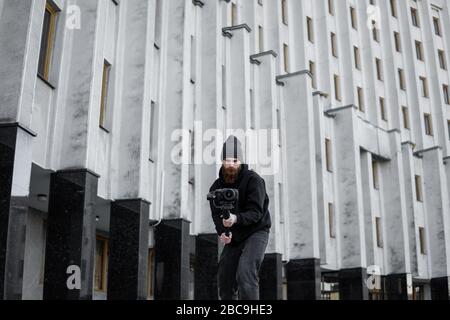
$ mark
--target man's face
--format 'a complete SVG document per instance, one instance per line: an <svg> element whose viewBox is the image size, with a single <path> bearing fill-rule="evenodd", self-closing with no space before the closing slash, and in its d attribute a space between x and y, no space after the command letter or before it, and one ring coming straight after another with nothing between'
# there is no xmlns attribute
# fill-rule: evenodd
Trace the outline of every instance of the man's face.
<svg viewBox="0 0 450 320"><path fill-rule="evenodd" d="M227 183L234 183L237 177L241 165L241 161L237 159L233 158L226 158L223 162L224 178Z"/></svg>

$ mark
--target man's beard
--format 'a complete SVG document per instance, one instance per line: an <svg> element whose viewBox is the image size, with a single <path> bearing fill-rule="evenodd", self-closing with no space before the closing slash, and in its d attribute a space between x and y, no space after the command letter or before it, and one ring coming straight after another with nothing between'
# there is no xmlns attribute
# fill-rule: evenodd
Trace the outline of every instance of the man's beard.
<svg viewBox="0 0 450 320"><path fill-rule="evenodd" d="M223 176L225 183L230 184L234 184L236 181L240 170L240 166L237 168L230 167L228 168L224 168L223 175Z"/></svg>

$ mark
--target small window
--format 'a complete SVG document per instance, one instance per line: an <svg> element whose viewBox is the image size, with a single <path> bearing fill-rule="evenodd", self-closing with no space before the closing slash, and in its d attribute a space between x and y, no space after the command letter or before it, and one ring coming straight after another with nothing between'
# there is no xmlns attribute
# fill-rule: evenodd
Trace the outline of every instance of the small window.
<svg viewBox="0 0 450 320"><path fill-rule="evenodd" d="M314 38L313 23L311 18L309 17L307 17L307 26L308 40L313 43L314 43Z"/></svg>
<svg viewBox="0 0 450 320"><path fill-rule="evenodd" d="M441 36L442 35L441 30L440 22L439 18L435 17L433 18L433 22L435 33L437 36Z"/></svg>
<svg viewBox="0 0 450 320"><path fill-rule="evenodd" d="M449 105L450 105L450 99L449 86L447 85L443 85L443 90L444 102Z"/></svg>
<svg viewBox="0 0 450 320"><path fill-rule="evenodd" d="M238 18L237 5L236 3L232 3L231 10L231 20L232 26L236 26L238 23Z"/></svg>
<svg viewBox="0 0 450 320"><path fill-rule="evenodd" d="M340 79L338 75L334 75L334 80L335 94L335 98L337 101L341 101L341 94L340 83Z"/></svg>
<svg viewBox="0 0 450 320"><path fill-rule="evenodd" d="M331 140L327 138L325 140L325 152L326 168L328 172L333 172L332 161L332 155Z"/></svg>
<svg viewBox="0 0 450 320"><path fill-rule="evenodd" d="M362 88L358 87L357 87L358 105L359 110L362 112L366 111L365 110L364 97L364 93Z"/></svg>
<svg viewBox="0 0 450 320"><path fill-rule="evenodd" d="M399 81L399 85L401 90L406 90L405 81L404 73L403 69L398 69Z"/></svg>
<svg viewBox="0 0 450 320"><path fill-rule="evenodd" d="M96 246L95 269L95 291L106 292L107 286L108 259L109 254L108 251L108 240L105 238L97 235L96 240Z"/></svg>
<svg viewBox="0 0 450 320"><path fill-rule="evenodd" d="M420 25L417 9L413 8L411 8L411 14L412 22L413 26L420 27Z"/></svg>
<svg viewBox="0 0 450 320"><path fill-rule="evenodd" d="M286 73L289 73L290 67L289 46L286 44L283 45L284 61L284 68Z"/></svg>
<svg viewBox="0 0 450 320"><path fill-rule="evenodd" d="M376 217L375 219L376 229L376 233L377 247L381 248L383 247L382 236L382 230L381 219L380 217Z"/></svg>
<svg viewBox="0 0 450 320"><path fill-rule="evenodd" d="M381 96L379 100L380 102L380 110L381 118L383 121L387 121L387 115L385 105L385 99L382 97Z"/></svg>
<svg viewBox="0 0 450 320"><path fill-rule="evenodd" d="M377 79L381 81L383 81L383 76L381 60L378 58L376 58L375 64L376 62Z"/></svg>
<svg viewBox="0 0 450 320"><path fill-rule="evenodd" d="M336 35L335 33L331 33L331 46L332 54L335 58L336 57L338 56L337 51Z"/></svg>
<svg viewBox="0 0 450 320"><path fill-rule="evenodd" d="M447 66L446 61L445 54L443 50L438 50L438 58L441 69L447 70Z"/></svg>
<svg viewBox="0 0 450 320"><path fill-rule="evenodd" d="M403 126L405 129L409 129L410 128L409 123L409 115L408 108L404 106L402 108L403 122Z"/></svg>
<svg viewBox="0 0 450 320"><path fill-rule="evenodd" d="M313 61L309 61L309 71L311 72L312 76L312 86L315 90L317 87L316 70L316 67L314 62Z"/></svg>
<svg viewBox="0 0 450 320"><path fill-rule="evenodd" d="M263 27L261 26L258 27L259 43L259 51L262 52L264 51L264 38Z"/></svg>
<svg viewBox="0 0 450 320"><path fill-rule="evenodd" d="M335 225L334 208L332 203L328 203L328 209L329 227L329 237L332 238L336 238Z"/></svg>
<svg viewBox="0 0 450 320"><path fill-rule="evenodd" d="M330 15L334 15L334 0L328 0L328 7L329 13Z"/></svg>
<svg viewBox="0 0 450 320"><path fill-rule="evenodd" d="M373 187L375 190L379 190L379 179L378 166L378 162L375 160L373 160L372 163L372 169L373 183Z"/></svg>
<svg viewBox="0 0 450 320"><path fill-rule="evenodd" d="M428 85L427 78L421 76L420 79L422 86L422 96L426 98L430 97L429 96Z"/></svg>
<svg viewBox="0 0 450 320"><path fill-rule="evenodd" d="M422 43L419 41L415 41L416 52L416 56L419 61L424 61L424 56Z"/></svg>
<svg viewBox="0 0 450 320"><path fill-rule="evenodd" d="M417 175L415 175L415 182L416 196L416 200L420 202L422 202L423 201L422 188L421 176Z"/></svg>
<svg viewBox="0 0 450 320"><path fill-rule="evenodd" d="M395 47L397 52L401 52L401 43L400 34L398 32L394 32L394 37Z"/></svg>
<svg viewBox="0 0 450 320"><path fill-rule="evenodd" d="M357 70L361 70L361 62L360 51L358 47L356 46L354 46L354 55L355 63L355 67Z"/></svg>
<svg viewBox="0 0 450 320"><path fill-rule="evenodd" d="M372 32L373 40L377 42L380 42L380 38L379 29L374 27L373 29L372 27ZM376 21L374 20L372 20L372 25L376 26Z"/></svg>
<svg viewBox="0 0 450 320"><path fill-rule="evenodd" d="M285 0L281 0L282 14L282 20L283 24L288 25L288 14L287 1Z"/></svg>
<svg viewBox="0 0 450 320"><path fill-rule="evenodd" d="M426 135L433 136L433 132L432 119L431 114L424 114L424 118L425 130Z"/></svg>
<svg viewBox="0 0 450 320"><path fill-rule="evenodd" d="M424 227L419 227L419 237L420 253L422 254L426 254L426 252L425 247L426 249L425 242L425 231Z"/></svg>
<svg viewBox="0 0 450 320"><path fill-rule="evenodd" d="M58 9L52 5L48 0L45 7L44 17L40 50L39 62L38 67L38 74L43 78L48 81L49 77L50 68L54 46L54 42Z"/></svg>
<svg viewBox="0 0 450 320"><path fill-rule="evenodd" d="M352 28L356 30L357 30L357 15L356 11L354 7L350 7L350 13Z"/></svg>
<svg viewBox="0 0 450 320"><path fill-rule="evenodd" d="M448 137L450 141L450 120L447 120L448 130Z"/></svg>
<svg viewBox="0 0 450 320"><path fill-rule="evenodd" d="M396 18L397 16L397 5L396 0L390 0L390 2L391 12L392 16Z"/></svg>
<svg viewBox="0 0 450 320"><path fill-rule="evenodd" d="M100 127L105 128L107 107L107 102L108 92L110 73L111 66L105 59L104 62L103 68L102 87L101 96L100 117L100 124L99 122Z"/></svg>

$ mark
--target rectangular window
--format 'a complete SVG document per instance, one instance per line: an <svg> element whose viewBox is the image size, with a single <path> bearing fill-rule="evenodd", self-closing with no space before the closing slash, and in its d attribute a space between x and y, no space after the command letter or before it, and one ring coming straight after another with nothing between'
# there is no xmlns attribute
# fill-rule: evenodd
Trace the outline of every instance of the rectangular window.
<svg viewBox="0 0 450 320"><path fill-rule="evenodd" d="M108 260L109 253L108 252L108 240L105 238L97 235L96 240L96 245L95 268L95 291L106 292L107 284Z"/></svg>
<svg viewBox="0 0 450 320"><path fill-rule="evenodd" d="M264 52L264 38L263 27L261 26L258 27L259 43L259 50L260 52Z"/></svg>
<svg viewBox="0 0 450 320"><path fill-rule="evenodd" d="M150 160L154 162L157 156L157 152L158 148L157 144L158 138L158 126L159 122L158 119L158 115L157 104L153 101L151 101L150 120L150 126L151 124L150 132L150 144L149 148L150 152L150 157L149 155Z"/></svg>
<svg viewBox="0 0 450 320"><path fill-rule="evenodd" d="M444 102L449 105L450 105L450 99L449 86L447 85L443 85L443 90Z"/></svg>
<svg viewBox="0 0 450 320"><path fill-rule="evenodd" d="M398 32L394 32L394 36L395 46L397 52L401 52L401 43L400 34Z"/></svg>
<svg viewBox="0 0 450 320"><path fill-rule="evenodd" d="M336 57L338 56L337 51L336 35L335 33L331 33L331 46L332 54L335 58Z"/></svg>
<svg viewBox="0 0 450 320"><path fill-rule="evenodd" d="M334 0L328 0L328 7L329 13L330 15L334 15Z"/></svg>
<svg viewBox="0 0 450 320"><path fill-rule="evenodd" d="M288 14L287 1L285 0L281 0L282 17L282 20L283 24L287 25L288 23Z"/></svg>
<svg viewBox="0 0 450 320"><path fill-rule="evenodd" d="M376 57L375 64L376 62L377 79L381 81L383 81L383 76L381 60L377 58Z"/></svg>
<svg viewBox="0 0 450 320"><path fill-rule="evenodd" d="M312 76L312 86L315 90L317 87L316 70L315 62L309 61L309 71L311 72Z"/></svg>
<svg viewBox="0 0 450 320"><path fill-rule="evenodd" d="M433 136L433 132L432 119L431 114L424 114L424 119L425 131L426 135Z"/></svg>
<svg viewBox="0 0 450 320"><path fill-rule="evenodd" d="M372 27L372 32L373 40L377 42L381 41L380 40L379 29L374 27L373 29ZM376 26L376 22L374 19L372 22L372 25Z"/></svg>
<svg viewBox="0 0 450 320"><path fill-rule="evenodd" d="M416 56L419 61L423 61L424 60L423 47L421 42L419 41L415 41L416 55Z"/></svg>
<svg viewBox="0 0 450 320"><path fill-rule="evenodd" d="M307 28L308 40L313 43L314 43L314 36L313 23L311 18L309 17L307 17Z"/></svg>
<svg viewBox="0 0 450 320"><path fill-rule="evenodd" d="M399 85L401 90L406 90L405 81L404 73L403 69L398 69L399 81Z"/></svg>
<svg viewBox="0 0 450 320"><path fill-rule="evenodd" d="M195 83L196 79L196 43L194 35L191 35L191 82L194 83Z"/></svg>
<svg viewBox="0 0 450 320"><path fill-rule="evenodd" d="M337 101L341 101L340 80L338 75L334 75L334 82L335 94L335 98Z"/></svg>
<svg viewBox="0 0 450 320"><path fill-rule="evenodd" d="M413 8L411 8L411 14L412 22L413 26L420 27L420 25L417 9Z"/></svg>
<svg viewBox="0 0 450 320"><path fill-rule="evenodd" d="M379 190L379 181L378 176L379 178L378 171L378 162L375 160L373 160L372 163L372 169L373 183L373 187L375 190Z"/></svg>
<svg viewBox="0 0 450 320"><path fill-rule="evenodd" d="M101 98L100 113L99 127L105 128L107 107L107 99L108 97L109 83L111 66L108 61L104 60L103 70Z"/></svg>
<svg viewBox="0 0 450 320"><path fill-rule="evenodd" d="M350 13L352 28L356 30L357 30L357 15L356 11L354 7L350 7Z"/></svg>
<svg viewBox="0 0 450 320"><path fill-rule="evenodd" d="M428 85L427 80L426 78L421 76L420 78L419 76L420 80L420 81L422 85L422 96L426 98L430 97L429 96Z"/></svg>
<svg viewBox="0 0 450 320"><path fill-rule="evenodd" d="M332 203L328 203L328 209L329 227L329 236L330 238L334 238L336 237L335 226L335 221L333 204Z"/></svg>
<svg viewBox="0 0 450 320"><path fill-rule="evenodd" d="M53 6L48 0L45 7L43 26L41 42L40 47L40 53L38 65L38 74L43 78L48 81L49 77L50 68L54 46L54 40L55 34L58 9Z"/></svg>
<svg viewBox="0 0 450 320"><path fill-rule="evenodd" d="M327 138L325 140L325 152L326 168L328 172L333 172L332 161L332 155L331 140Z"/></svg>
<svg viewBox="0 0 450 320"><path fill-rule="evenodd" d="M442 35L441 30L440 22L439 18L435 17L433 17L433 22L435 33L437 36L441 36Z"/></svg>
<svg viewBox="0 0 450 320"><path fill-rule="evenodd" d="M359 110L362 112L366 111L365 110L364 97L363 89L359 87L357 87L358 105Z"/></svg>
<svg viewBox="0 0 450 320"><path fill-rule="evenodd" d="M381 248L383 247L382 236L382 231L381 233L382 228L381 223L381 219L380 217L376 217L375 219L376 225L376 233L377 247Z"/></svg>
<svg viewBox="0 0 450 320"><path fill-rule="evenodd" d="M393 17L397 17L397 5L396 0L390 0L391 13Z"/></svg>
<svg viewBox="0 0 450 320"><path fill-rule="evenodd" d="M421 177L419 175L415 175L415 182L416 196L416 200L420 202L424 201L423 200L422 190L422 186Z"/></svg>
<svg viewBox="0 0 450 320"><path fill-rule="evenodd" d="M447 66L446 62L445 53L443 50L438 50L438 58L441 69L447 70Z"/></svg>
<svg viewBox="0 0 450 320"><path fill-rule="evenodd" d="M409 115L408 108L404 106L402 108L403 122L403 126L405 129L409 129L410 128L409 123Z"/></svg>
<svg viewBox="0 0 450 320"><path fill-rule="evenodd" d="M381 118L383 121L387 121L387 117L385 105L385 99L382 97L381 96L379 100L380 102L380 110Z"/></svg>
<svg viewBox="0 0 450 320"><path fill-rule="evenodd" d="M237 5L236 3L232 3L231 10L231 20L232 26L236 26L238 23L238 18Z"/></svg>
<svg viewBox="0 0 450 320"><path fill-rule="evenodd" d="M448 130L448 137L450 141L450 120L447 120Z"/></svg>
<svg viewBox="0 0 450 320"><path fill-rule="evenodd" d="M422 254L426 254L425 245L425 231L424 227L419 227L419 237L420 253Z"/></svg>
<svg viewBox="0 0 450 320"><path fill-rule="evenodd" d="M361 70L361 61L359 48L356 46L354 46L354 51L355 67L356 69Z"/></svg>
<svg viewBox="0 0 450 320"><path fill-rule="evenodd" d="M284 64L285 72L289 74L290 66L289 48L287 44L284 44L283 46L284 60Z"/></svg>

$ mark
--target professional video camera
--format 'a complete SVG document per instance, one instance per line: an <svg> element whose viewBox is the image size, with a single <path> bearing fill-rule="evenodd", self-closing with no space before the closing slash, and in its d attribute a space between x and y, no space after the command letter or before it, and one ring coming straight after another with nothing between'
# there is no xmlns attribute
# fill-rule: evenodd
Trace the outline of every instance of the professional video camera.
<svg viewBox="0 0 450 320"><path fill-rule="evenodd" d="M230 218L231 210L234 209L239 197L239 192L237 189L226 188L222 189L219 189L212 191L207 194L207 200L211 202L214 208L220 209L220 218L226 220ZM226 232L227 237L229 235L229 231L227 227Z"/></svg>

